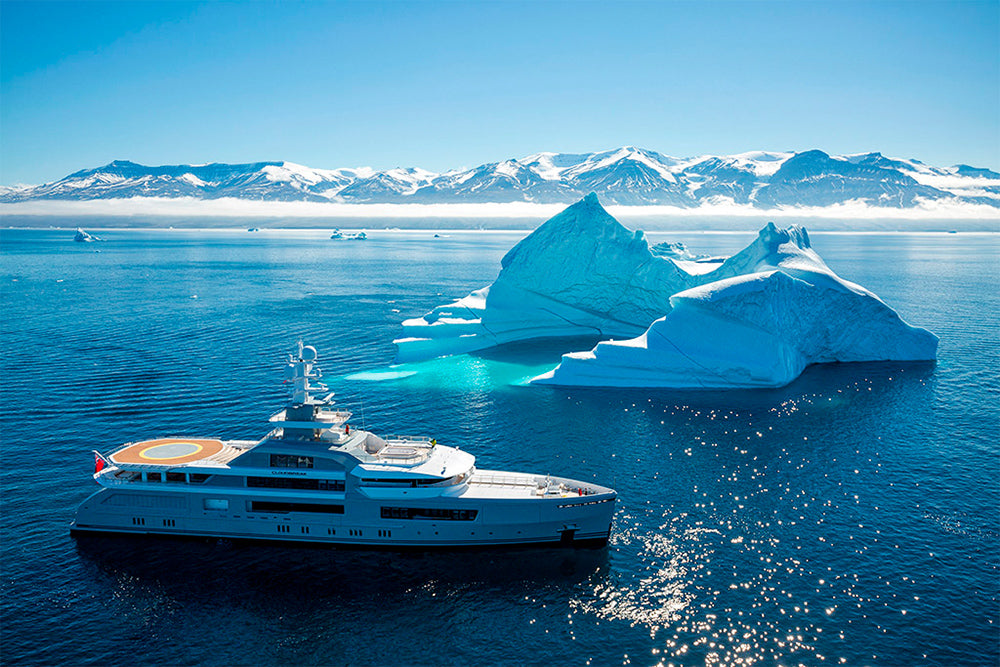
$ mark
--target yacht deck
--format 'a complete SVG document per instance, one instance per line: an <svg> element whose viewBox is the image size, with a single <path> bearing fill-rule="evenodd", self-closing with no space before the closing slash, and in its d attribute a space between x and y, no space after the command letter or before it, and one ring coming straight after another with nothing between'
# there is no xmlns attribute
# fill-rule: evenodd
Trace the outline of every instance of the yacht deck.
<svg viewBox="0 0 1000 667"><path fill-rule="evenodd" d="M245 450L224 441L213 439L181 438L161 438L129 444L110 455L110 460L116 464L145 464L174 466L195 463L211 463L225 465Z"/></svg>
<svg viewBox="0 0 1000 667"><path fill-rule="evenodd" d="M607 493L612 490L596 485L563 478L546 476L493 471L477 470L469 480L467 494L472 497L489 498L509 498L513 497L532 498L562 498L573 499Z"/></svg>

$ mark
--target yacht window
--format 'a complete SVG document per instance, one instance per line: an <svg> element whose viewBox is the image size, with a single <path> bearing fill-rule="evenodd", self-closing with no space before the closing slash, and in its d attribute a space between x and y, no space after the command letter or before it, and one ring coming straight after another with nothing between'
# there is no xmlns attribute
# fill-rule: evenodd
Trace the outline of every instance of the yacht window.
<svg viewBox="0 0 1000 667"><path fill-rule="evenodd" d="M195 473L190 473L189 478L190 483L200 484L204 482L211 476L207 474Z"/></svg>
<svg viewBox="0 0 1000 667"><path fill-rule="evenodd" d="M161 473L157 472L146 472L146 478L148 482L161 482Z"/></svg>
<svg viewBox="0 0 1000 667"><path fill-rule="evenodd" d="M291 489L314 490L318 489L318 480L305 478L269 477L247 477L247 487L266 488L278 488Z"/></svg>
<svg viewBox="0 0 1000 667"><path fill-rule="evenodd" d="M310 456L305 456L282 454L270 454L270 466L284 468L308 468L310 469L314 467L314 459Z"/></svg>
<svg viewBox="0 0 1000 667"><path fill-rule="evenodd" d="M185 473L179 472L166 472L166 482L186 482L186 477Z"/></svg>
<svg viewBox="0 0 1000 667"><path fill-rule="evenodd" d="M367 485L394 485L413 486L416 484L410 480L406 479L376 478L367 478L361 480L362 484Z"/></svg>
<svg viewBox="0 0 1000 667"><path fill-rule="evenodd" d="M252 501L251 506L251 511L258 512L276 512L280 513L291 512L300 512L321 513L344 514L344 509L343 505L333 505L309 503L276 502L270 501Z"/></svg>
<svg viewBox="0 0 1000 667"><path fill-rule="evenodd" d="M206 498L203 502L204 510L225 511L229 510L229 501L226 499L216 499Z"/></svg>
<svg viewBox="0 0 1000 667"><path fill-rule="evenodd" d="M416 487L423 486L437 485L441 484L446 485L452 485L458 483L455 478L438 479L434 478L409 479L389 478L367 478L361 480L363 485L370 485L377 486L386 485Z"/></svg>
<svg viewBox="0 0 1000 667"><path fill-rule="evenodd" d="M317 490L341 492L346 488L343 480L332 480L301 478L273 477L247 477L247 486L254 488L274 488L308 490Z"/></svg>
<svg viewBox="0 0 1000 667"><path fill-rule="evenodd" d="M430 508L381 507L381 518L386 519L429 520L444 520L475 521L479 510Z"/></svg>

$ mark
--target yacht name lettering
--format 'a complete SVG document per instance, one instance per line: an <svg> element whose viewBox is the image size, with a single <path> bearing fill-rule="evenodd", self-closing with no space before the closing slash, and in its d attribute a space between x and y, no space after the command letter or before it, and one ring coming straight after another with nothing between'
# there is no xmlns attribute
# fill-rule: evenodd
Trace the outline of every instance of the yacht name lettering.
<svg viewBox="0 0 1000 667"><path fill-rule="evenodd" d="M307 474L306 472L292 471L286 471L272 470L271 473L273 475L277 475L286 476L290 475L297 476L306 476Z"/></svg>

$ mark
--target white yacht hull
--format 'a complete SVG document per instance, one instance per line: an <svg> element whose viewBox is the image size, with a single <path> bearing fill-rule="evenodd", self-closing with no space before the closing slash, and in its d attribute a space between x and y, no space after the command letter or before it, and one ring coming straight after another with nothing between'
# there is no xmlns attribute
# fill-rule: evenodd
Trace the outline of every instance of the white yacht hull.
<svg viewBox="0 0 1000 667"><path fill-rule="evenodd" d="M321 500L313 493L290 492L264 493L257 489L213 489L199 494L188 488L174 491L162 485L157 489L110 487L97 491L81 504L71 530L78 533L93 532L312 543L346 547L385 548L494 547L538 544L599 545L607 542L615 506L615 491L591 486L587 495L567 494L562 497L484 498L403 498L394 489L379 498L324 496ZM460 520L428 518L388 518L383 509L403 506L450 513L465 512ZM343 513L303 511L262 511L253 507L262 502L293 507L324 505L326 509L341 507Z"/></svg>

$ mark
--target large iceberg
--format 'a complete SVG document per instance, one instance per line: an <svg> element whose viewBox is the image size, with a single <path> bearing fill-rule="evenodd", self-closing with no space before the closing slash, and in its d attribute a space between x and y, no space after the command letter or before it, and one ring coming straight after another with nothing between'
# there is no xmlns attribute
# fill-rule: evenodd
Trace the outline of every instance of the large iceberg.
<svg viewBox="0 0 1000 667"><path fill-rule="evenodd" d="M404 337L396 341L398 362L477 350L516 340L589 334L618 339L599 343L592 351L567 354L557 368L532 380L536 384L687 388L770 387L788 384L811 363L890 360L934 360L938 340L932 333L907 324L873 293L836 275L811 248L806 230L796 226L779 230L770 222L747 248L723 261L697 261L653 255L641 231L630 232L604 210L593 193L540 226L503 257L501 273L492 285L420 318L404 321Z"/></svg>
<svg viewBox="0 0 1000 667"><path fill-rule="evenodd" d="M590 194L538 227L503 257L501 272L493 284L452 303L438 307L422 317L403 321L403 337L397 340L397 361L404 362L482 349L518 340L586 335L629 337L640 335L652 321L670 310L669 296L702 282L670 260L652 255L642 232L630 232L602 208L595 194Z"/></svg>

